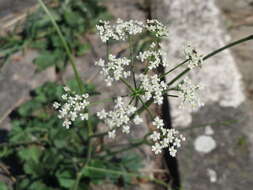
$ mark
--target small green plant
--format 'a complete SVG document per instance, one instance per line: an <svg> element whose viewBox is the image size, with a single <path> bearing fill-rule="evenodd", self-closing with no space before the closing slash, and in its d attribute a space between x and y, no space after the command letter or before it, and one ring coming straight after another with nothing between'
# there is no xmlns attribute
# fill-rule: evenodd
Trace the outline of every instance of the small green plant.
<svg viewBox="0 0 253 190"><path fill-rule="evenodd" d="M15 31L6 36L0 38L0 54L3 58L4 62L8 60L10 56L15 52L29 48L37 49L40 53L37 58L35 58L34 62L37 66L37 70L41 71L50 66L55 66L59 70L64 69L69 61L69 57L66 55L64 47L55 29L52 25L49 16L40 8L28 16L20 31L17 35ZM50 12L54 15L55 21L64 35L66 42L71 48L73 55L79 56L83 55L90 50L90 43L86 40L85 35L94 31L94 28L99 19L104 18L110 18L104 6L99 4L99 0L55 0L50 3Z"/></svg>
<svg viewBox="0 0 253 190"><path fill-rule="evenodd" d="M63 96L63 90L61 86L54 83L47 83L33 91L33 99L19 107L13 115L12 129L9 135L9 141L1 146L0 152L1 160L8 165L8 159L15 163L15 166L9 166L19 168L18 173L14 174L15 182L13 188L21 190L35 190L66 189L89 189L89 183L99 184L104 180L110 180L114 183L120 183L126 186L130 184L132 177L124 172L132 172L136 173L142 166L141 159L137 154L125 155L119 156L113 152L119 149L112 150L104 144L99 145L104 147L97 152L97 156L89 160L89 168L85 169L79 169L87 162L87 151L88 145L87 128L88 122L95 128L98 122L97 116L90 116L89 121L80 122L74 122L72 128L68 130L62 127L62 123L57 117L52 105L54 101L59 101L59 97ZM93 85L85 85L85 91L92 96L97 94ZM77 85L74 81L69 81L72 90L76 89ZM108 173L109 168L112 172Z"/></svg>

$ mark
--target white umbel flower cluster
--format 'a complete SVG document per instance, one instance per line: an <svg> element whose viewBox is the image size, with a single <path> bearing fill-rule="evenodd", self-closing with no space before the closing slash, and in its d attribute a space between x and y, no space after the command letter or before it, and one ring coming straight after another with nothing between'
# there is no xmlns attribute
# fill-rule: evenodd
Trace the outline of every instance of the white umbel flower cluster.
<svg viewBox="0 0 253 190"><path fill-rule="evenodd" d="M163 93L167 88L166 84L163 80L162 82L161 80L157 74L155 74L151 76L146 75L142 74L139 75L140 84L140 88L144 90L144 93L143 98L147 101L151 99L152 98L154 98L154 103L156 103L159 105L161 105L163 101Z"/></svg>
<svg viewBox="0 0 253 190"><path fill-rule="evenodd" d="M109 40L123 40L123 41L127 39L129 35L135 35L143 32L143 30L144 26L142 22L134 20L126 21L124 22L123 20L119 19L118 18L115 24L110 24L110 22L100 20L98 25L96 27L98 31L100 37L103 42L107 42Z"/></svg>
<svg viewBox="0 0 253 190"><path fill-rule="evenodd" d="M153 131L153 132L150 137L155 143L156 144L152 145L152 151L156 154L157 154L161 153L163 148L168 148L169 150L169 154L173 157L175 157L177 152L177 149L181 147L181 142L184 141L185 141L185 137L178 132L177 130L173 129L168 129L164 128L164 124L162 120L158 117L156 117L153 122L152 124L156 127L157 131Z"/></svg>
<svg viewBox="0 0 253 190"><path fill-rule="evenodd" d="M167 27L157 20L155 19L151 19L153 20L147 20L147 22L146 27L148 31L153 32L154 32L156 37L168 37L168 32L169 34Z"/></svg>
<svg viewBox="0 0 253 190"><path fill-rule="evenodd" d="M129 76L130 76L130 71L126 71L126 67L130 64L130 60L125 57L121 58L116 58L116 56L110 54L108 58L108 63L104 63L106 62L102 59L98 60L100 61L95 62L95 65L97 65L101 67L102 68L101 73L102 74L105 76L105 79L107 86L111 86L113 81L117 81L120 80L121 77L126 78Z"/></svg>
<svg viewBox="0 0 253 190"><path fill-rule="evenodd" d="M72 91L67 87L64 87L64 89L66 93L62 95L62 99L65 103L61 105L59 102L55 102L53 103L53 107L59 112L58 117L58 118L63 119L63 126L67 128L68 129L74 121L78 119L83 120L88 120L88 113L84 113L85 109L89 105L89 101L87 100L89 96L88 94L79 95L74 92L70 92Z"/></svg>
<svg viewBox="0 0 253 190"><path fill-rule="evenodd" d="M184 52L187 60L188 59L189 59L188 64L188 68L191 69L195 68L196 67L201 67L203 62L203 55L200 54L189 44L185 47Z"/></svg>
<svg viewBox="0 0 253 190"><path fill-rule="evenodd" d="M114 24L110 24L110 22L100 20L98 25L96 25L97 30L102 41L102 42L106 42L109 40L123 40L121 41L127 40L130 35L136 35L141 33L145 31L149 31L155 34L156 37L164 37L168 36L168 30L166 26L156 20L147 20L147 24L140 21L134 20L124 21L121 19L117 19L116 23Z"/></svg>
<svg viewBox="0 0 253 190"><path fill-rule="evenodd" d="M165 60L167 54L158 47L157 49L157 46L162 46L159 44L157 44L153 42L150 46L150 49L139 53L138 57L137 55L137 59L138 59L142 62L148 61L148 69L151 70L156 68L160 65L164 65L162 66L166 67L168 66L167 60Z"/></svg>
<svg viewBox="0 0 253 190"><path fill-rule="evenodd" d="M130 131L130 125L131 117L135 112L137 109L137 108L131 105L129 105L124 102L122 97L118 97L115 102L114 110L107 112L103 109L103 110L97 113L98 118L104 121L105 123L108 127L110 131L108 134L110 138L115 138L117 128L122 128L122 132L128 134ZM133 120L134 124L138 125L139 124L144 121L138 116L134 116L136 117Z"/></svg>
<svg viewBox="0 0 253 190"><path fill-rule="evenodd" d="M179 91L179 96L182 100L180 107L184 107L184 104L190 104L193 108L198 107L204 106L203 105L203 104L200 100L199 95L198 97L197 90L204 88L200 85L194 85L190 79L186 77L181 83L177 86Z"/></svg>

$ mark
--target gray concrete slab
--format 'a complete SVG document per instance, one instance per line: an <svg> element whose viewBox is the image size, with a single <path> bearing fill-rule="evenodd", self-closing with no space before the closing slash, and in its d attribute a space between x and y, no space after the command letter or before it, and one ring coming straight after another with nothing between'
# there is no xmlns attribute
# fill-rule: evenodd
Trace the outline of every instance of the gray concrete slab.
<svg viewBox="0 0 253 190"><path fill-rule="evenodd" d="M194 112L190 109L178 109L179 102L171 98L173 122L176 128L204 126L210 126L213 132L213 135L206 135L204 128L191 130L185 133L187 140L181 151L178 154L179 163L182 179L183 189L194 190L212 189L213 190L250 189L253 184L253 150L252 146L253 144L252 109L250 102L245 94L241 73L237 66L235 57L230 49L208 60L204 65L202 69L191 72L188 76L197 83L204 83L205 87L201 95L202 100L206 105ZM154 15L168 25L170 32L170 36L169 40L164 42L164 50L168 52L167 60L171 62L171 67L183 59L183 47L189 40L201 53L206 54L222 46L231 41L231 36L225 29L221 13L214 0L207 1L195 0L159 0L154 6ZM215 146L207 153L196 151L203 148L207 149L213 143L206 138L200 144L195 140L204 135L208 136L215 142ZM176 75L172 75L167 77L168 81ZM239 35L238 37L244 37L244 35Z"/></svg>

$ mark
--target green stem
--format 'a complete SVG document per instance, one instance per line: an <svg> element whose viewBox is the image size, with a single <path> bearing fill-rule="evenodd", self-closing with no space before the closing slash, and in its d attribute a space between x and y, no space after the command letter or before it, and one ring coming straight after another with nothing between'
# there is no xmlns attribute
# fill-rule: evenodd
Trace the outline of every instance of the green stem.
<svg viewBox="0 0 253 190"><path fill-rule="evenodd" d="M145 144L145 142L143 139L142 141L135 143L133 143L126 147L115 151L110 152L111 155L107 155L109 156L112 156L120 153L125 152L137 147L142 146L140 145Z"/></svg>
<svg viewBox="0 0 253 190"><path fill-rule="evenodd" d="M148 108L147 106L141 98L141 97L138 96L139 101L140 100L144 107L147 111L153 120L154 117L152 113Z"/></svg>
<svg viewBox="0 0 253 190"><path fill-rule="evenodd" d="M168 71L159 77L162 78L166 76L166 75L172 72L183 65L189 61L189 59L186 60L181 63L177 65L173 68Z"/></svg>
<svg viewBox="0 0 253 190"><path fill-rule="evenodd" d="M253 35L250 35L246 37L233 42L226 45L206 55L203 59L204 60L205 60L225 50L232 47L247 41L252 40L253 40ZM179 74L166 85L170 86L171 85L180 78L190 71L190 69L188 68L186 69ZM177 66L176 67L177 69L180 65L181 66L187 62L189 61L187 60L185 60L185 61Z"/></svg>
<svg viewBox="0 0 253 190"><path fill-rule="evenodd" d="M133 94L134 92L134 90L131 86L125 79L121 78L120 79L129 89Z"/></svg>
<svg viewBox="0 0 253 190"><path fill-rule="evenodd" d="M131 74L132 72L133 81L135 89L137 88L136 77L135 79L134 64L134 55L133 48L132 39L129 35L129 46L130 50L131 64Z"/></svg>
<svg viewBox="0 0 253 190"><path fill-rule="evenodd" d="M169 185L162 181L158 179L147 176L145 176L133 173L125 172L117 171L103 168L99 168L88 166L85 168L87 169L100 172L105 173L109 173L113 174L126 176L133 177L137 177L148 180L155 183L163 186L169 188Z"/></svg>
<svg viewBox="0 0 253 190"><path fill-rule="evenodd" d="M253 35L251 35L246 37L231 43L216 50L210 53L203 58L203 60L205 60L217 54L222 51L231 47L247 41L252 40L253 40ZM144 105L140 108L138 109L136 113L140 114L141 113L145 110L145 107L149 107L154 101L154 99L152 99L147 101L146 101ZM173 79L173 80L166 85L170 86L171 85L177 80L191 70L188 68L187 68ZM185 61L181 63L170 71L171 72L177 68L181 66L187 62L189 60L185 60ZM169 72L168 70L167 74Z"/></svg>
<svg viewBox="0 0 253 190"><path fill-rule="evenodd" d="M82 94L84 91L84 86L77 70L75 63L75 59L73 55L72 54L71 50L64 37L62 33L53 16L46 6L43 0L38 0L38 1L45 12L49 17L54 27L58 34L66 52L69 58L72 68L74 72L75 77L78 83L79 88Z"/></svg>

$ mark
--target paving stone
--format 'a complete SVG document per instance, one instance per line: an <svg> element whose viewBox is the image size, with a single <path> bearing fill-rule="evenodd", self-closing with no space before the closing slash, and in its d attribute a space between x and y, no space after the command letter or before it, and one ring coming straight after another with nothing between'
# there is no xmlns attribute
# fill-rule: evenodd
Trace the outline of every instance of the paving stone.
<svg viewBox="0 0 253 190"><path fill-rule="evenodd" d="M24 55L20 52L14 55L9 63L5 64L1 69L0 78L0 100L1 104L0 111L0 124L8 115L14 109L29 98L29 92L33 89L39 86L45 82L51 80L51 81L55 79L54 69L52 68L49 69L40 73L36 73L36 65L32 64L32 60L37 56L37 52L33 51L29 51ZM2 124L1 128L7 125Z"/></svg>
<svg viewBox="0 0 253 190"><path fill-rule="evenodd" d="M197 83L201 82L205 84L205 89L200 96L206 105L194 112L190 109L182 110L178 109L179 101L171 98L173 123L176 128L180 128L204 126L211 126L214 133L211 137L216 141L216 148L210 152L205 154L195 150L194 143L197 137L205 134L204 128L197 128L184 133L188 140L178 154L179 163L182 180L183 188L188 190L219 189L227 190L232 189L250 189L253 184L252 176L253 172L253 159L252 154L253 150L252 125L252 108L249 101L245 95L242 83L242 76L236 64L236 60L230 49L204 62L203 69L192 72L188 76ZM204 54L206 54L224 45L231 41L231 37L224 28L221 12L213 0L209 1L193 0L160 0L153 5L154 15L164 22L168 24L170 31L170 36L169 40L164 42L164 50L168 52L168 59L171 63L171 67L184 59L183 52L184 45L189 41L193 43L192 45L198 49ZM176 75L172 75L167 77L167 81L171 79Z"/></svg>

